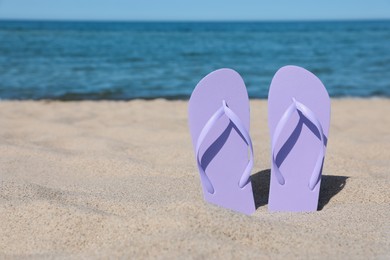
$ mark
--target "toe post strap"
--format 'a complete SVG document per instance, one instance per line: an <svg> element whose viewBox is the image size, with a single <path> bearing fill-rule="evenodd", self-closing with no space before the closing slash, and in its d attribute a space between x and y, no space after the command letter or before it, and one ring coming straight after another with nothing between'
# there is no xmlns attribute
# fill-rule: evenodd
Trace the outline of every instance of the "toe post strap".
<svg viewBox="0 0 390 260"><path fill-rule="evenodd" d="M276 144L279 139L281 134L287 123L290 119L294 112L299 112L311 122L317 129L319 133L319 137L321 142L321 146L319 148L319 153L311 176L309 181L308 186L312 191L320 180L321 171L325 153L326 142L325 141L324 134L322 126L320 122L313 111L303 104L298 101L294 98L292 98L292 102L283 114L281 118L276 126L272 140L272 157L273 171L280 185L285 185L285 179L279 167L276 162Z"/></svg>
<svg viewBox="0 0 390 260"><path fill-rule="evenodd" d="M229 108L225 100L222 101L222 106L211 116L202 129L199 135L196 145L196 154L197 164L201 177L202 181L206 188L209 193L214 194L215 190L201 163L200 148L206 137L211 130L222 116L226 116L233 124L239 132L239 133L243 138L249 149L249 158L248 163L238 183L238 187L243 188L248 184L250 178L250 174L253 166L253 148L251 139L249 134L244 125L240 119L234 111Z"/></svg>

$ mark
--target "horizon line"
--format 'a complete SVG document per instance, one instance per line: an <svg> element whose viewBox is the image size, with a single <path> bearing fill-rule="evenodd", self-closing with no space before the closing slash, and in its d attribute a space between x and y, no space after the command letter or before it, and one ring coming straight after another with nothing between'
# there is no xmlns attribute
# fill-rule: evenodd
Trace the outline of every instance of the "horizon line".
<svg viewBox="0 0 390 260"><path fill-rule="evenodd" d="M151 20L138 19L131 20L124 19L122 20L116 19L62 19L28 18L0 18L0 22L8 21L13 22L96 22L96 23L100 22L104 23L106 22L119 23L123 22L124 23L230 23L256 23L256 22L260 23L264 22L265 23L270 22L268 23L276 22L274 23L293 22L369 22L386 21L390 21L390 18L356 18L334 19L270 19L266 20L254 19L240 20L236 19L230 20L183 20L177 19L167 20L149 19Z"/></svg>

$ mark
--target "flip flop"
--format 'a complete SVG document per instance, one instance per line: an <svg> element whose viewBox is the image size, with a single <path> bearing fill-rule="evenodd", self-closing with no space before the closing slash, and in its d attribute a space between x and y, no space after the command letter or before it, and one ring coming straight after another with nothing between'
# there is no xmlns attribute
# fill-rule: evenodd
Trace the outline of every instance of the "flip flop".
<svg viewBox="0 0 390 260"><path fill-rule="evenodd" d="M219 69L209 74L198 83L189 100L189 124L196 160L200 175L205 201L214 204L249 215L255 211L255 206L250 178L251 171L253 164L253 150L251 140L249 135L250 115L248 94L243 80L238 73L230 69Z"/></svg>
<svg viewBox="0 0 390 260"><path fill-rule="evenodd" d="M330 98L322 82L312 73L300 67L294 66L285 66L277 71L271 83L268 98L268 116L272 150L271 163L271 179L268 210L273 211L283 211L308 212L317 210L322 170L327 144L330 120Z"/></svg>

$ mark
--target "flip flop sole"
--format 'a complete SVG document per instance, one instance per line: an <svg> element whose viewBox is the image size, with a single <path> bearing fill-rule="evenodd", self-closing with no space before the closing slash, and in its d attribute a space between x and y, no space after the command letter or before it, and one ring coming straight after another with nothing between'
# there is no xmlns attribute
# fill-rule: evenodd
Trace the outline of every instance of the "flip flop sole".
<svg viewBox="0 0 390 260"><path fill-rule="evenodd" d="M203 180L201 179L205 201L230 209L247 214L252 214L255 210L255 206L253 197L252 186L250 181L242 188L239 187L239 181L248 163L248 146L245 141L237 130L226 116L222 116L215 124L205 138L200 148L201 161L201 165L214 188L214 193L209 193ZM201 131L210 118L222 105L222 101L225 100L228 106L240 119L247 132L249 132L250 118L249 101L247 91L244 82L238 73L230 69L219 69L209 74L200 81L194 90L189 101L189 125L195 152L196 150L196 145Z"/></svg>
<svg viewBox="0 0 390 260"><path fill-rule="evenodd" d="M311 122L306 118L299 115L298 112L294 112L287 122L279 136L274 148L276 156L276 163L285 180L282 186L275 175L276 169L272 163L269 202L268 207L270 211L292 211L301 212L316 211L318 206L319 191L321 182L321 177L313 189L309 188L309 183L318 158L322 143L319 137L319 132ZM326 145L329 130L330 118L330 98L322 82L312 73L302 68L295 66L286 66L278 70L273 79L270 87L268 99L268 118L270 131L272 140L274 136L276 127L285 111L292 103L293 98L303 104L313 112L319 122L322 126L325 143Z"/></svg>

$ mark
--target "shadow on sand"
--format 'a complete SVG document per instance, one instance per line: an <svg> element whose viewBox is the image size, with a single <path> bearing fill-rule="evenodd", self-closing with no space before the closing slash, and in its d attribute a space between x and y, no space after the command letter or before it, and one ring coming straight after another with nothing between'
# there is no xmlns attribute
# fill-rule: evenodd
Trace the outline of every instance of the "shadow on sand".
<svg viewBox="0 0 390 260"><path fill-rule="evenodd" d="M322 210L330 201L332 197L339 193L345 186L348 177L344 176L322 175L322 178L318 206L318 210ZM254 197L256 209L267 204L268 204L269 195L270 177L270 169L266 169L258 172L251 176L252 186Z"/></svg>

